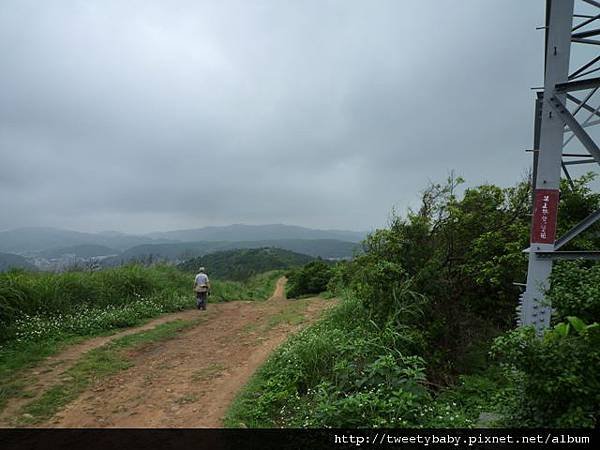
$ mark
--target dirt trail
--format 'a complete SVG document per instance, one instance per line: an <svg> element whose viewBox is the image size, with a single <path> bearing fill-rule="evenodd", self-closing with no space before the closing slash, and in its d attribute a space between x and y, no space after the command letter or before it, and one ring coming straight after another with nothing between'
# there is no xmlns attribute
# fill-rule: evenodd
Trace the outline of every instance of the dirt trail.
<svg viewBox="0 0 600 450"><path fill-rule="evenodd" d="M176 319L189 319L204 315L205 320L170 340L142 347L129 353L133 361L132 367L96 383L43 426L57 427L217 427L221 425L223 416L234 396L272 351L285 340L288 335L314 320L335 302L315 298L296 301L285 300L285 278L278 281L274 295L265 302L237 302L210 304L207 312L187 311L163 317L141 327L106 337L91 340L76 346L44 362L43 367L50 368L59 361L64 361L59 370L45 373L38 367L40 390L45 390L60 381L61 373L87 351L105 344L115 338L140 331ZM0 422L19 410L18 406L28 401L18 400L10 404L0 418Z"/></svg>
<svg viewBox="0 0 600 450"><path fill-rule="evenodd" d="M27 398L11 398L6 406L0 413L0 426L9 426L12 419L24 405L39 397L44 392L61 381L63 374L77 362L86 352L102 346L115 339L151 329L159 325L176 320L189 320L197 316L197 312L193 310L188 310L176 313L168 314L150 321L142 326L130 328L107 336L96 337L68 347L62 352L47 358L31 369L24 372L20 378L27 380L28 391L37 394Z"/></svg>

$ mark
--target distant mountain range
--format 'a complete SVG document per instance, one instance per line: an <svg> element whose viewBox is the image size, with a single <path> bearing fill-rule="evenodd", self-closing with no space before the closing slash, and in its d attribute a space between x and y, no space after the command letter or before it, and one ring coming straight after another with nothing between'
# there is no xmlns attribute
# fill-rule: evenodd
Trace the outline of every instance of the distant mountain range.
<svg viewBox="0 0 600 450"><path fill-rule="evenodd" d="M353 242L361 242L367 233L362 232L335 230L325 230L313 229L297 226L276 224L268 225L254 225L234 224L234 225L215 227L207 227L198 229L178 230L174 231L150 233L147 236L155 239L185 241L185 242L200 241L254 241L288 239L332 239Z"/></svg>
<svg viewBox="0 0 600 450"><path fill-rule="evenodd" d="M0 270L5 270L11 264L21 267L26 263L45 269L68 266L93 258L101 258L103 264L114 265L133 260L140 260L150 258L180 261L218 251L237 249L270 247L279 248L316 257L329 258L347 258L352 256L367 233L341 230L323 230L279 224L263 225L250 225L237 224L221 227L209 227L134 235L111 231L96 233L88 233L52 228L34 227L22 228L0 232L0 252L4 252L0 259Z"/></svg>
<svg viewBox="0 0 600 450"><path fill-rule="evenodd" d="M116 250L123 250L138 245L149 243L169 242L165 240L158 240L148 237L133 235L122 234L88 233L53 228L29 227L0 232L0 251L29 255L33 255L44 251L83 245L101 245Z"/></svg>
<svg viewBox="0 0 600 450"><path fill-rule="evenodd" d="M0 232L0 251L25 255L35 255L48 250L56 251L71 247L83 245L97 245L120 251L136 246L147 244L153 244L206 241L210 242L219 241L259 241L287 239L329 239L352 242L359 242L366 236L366 232L360 232L336 230L321 230L302 227L278 224L274 225L249 225L238 224L220 227L206 227L197 229L181 230L134 235L115 232L88 233L52 228L34 227L22 228Z"/></svg>

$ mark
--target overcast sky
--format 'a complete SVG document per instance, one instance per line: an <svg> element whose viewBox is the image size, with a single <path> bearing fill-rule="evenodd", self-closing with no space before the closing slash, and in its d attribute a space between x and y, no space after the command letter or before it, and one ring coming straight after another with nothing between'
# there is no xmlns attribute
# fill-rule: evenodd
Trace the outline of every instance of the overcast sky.
<svg viewBox="0 0 600 450"><path fill-rule="evenodd" d="M55 0L49 1L1 0L0 11L0 229L28 226L54 226L87 231L112 230L139 232L241 223L285 223L314 227L368 230L385 224L393 206L400 212L417 205L418 195L429 180L443 180L452 168L472 185L488 182L510 185L522 178L531 160L523 150L532 146L533 87L543 84L543 32L534 29L545 21L543 0L345 0L195 1Z"/></svg>

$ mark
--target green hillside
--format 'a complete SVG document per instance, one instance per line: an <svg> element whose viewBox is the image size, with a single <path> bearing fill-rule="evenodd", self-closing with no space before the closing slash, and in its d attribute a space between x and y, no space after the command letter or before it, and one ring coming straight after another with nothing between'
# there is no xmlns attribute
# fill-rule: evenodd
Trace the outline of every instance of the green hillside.
<svg viewBox="0 0 600 450"><path fill-rule="evenodd" d="M244 280L256 274L278 269L286 269L297 266L301 266L315 259L311 256L277 248L267 247L254 249L241 249L217 252L191 259L178 265L179 269L190 272L196 272L200 266L204 266L210 275L220 279Z"/></svg>
<svg viewBox="0 0 600 450"><path fill-rule="evenodd" d="M28 227L16 229L0 231L0 251L18 253L36 253L42 251L87 244L102 245L113 249L122 250L138 245L149 243L172 242L164 239L156 239L145 236L140 236L117 233L88 233L45 227Z"/></svg>

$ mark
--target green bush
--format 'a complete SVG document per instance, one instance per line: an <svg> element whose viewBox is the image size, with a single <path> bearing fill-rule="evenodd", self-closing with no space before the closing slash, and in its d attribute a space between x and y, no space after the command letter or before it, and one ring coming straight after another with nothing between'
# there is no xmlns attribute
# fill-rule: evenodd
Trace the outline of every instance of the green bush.
<svg viewBox="0 0 600 450"><path fill-rule="evenodd" d="M345 274L335 274L336 283L344 282L365 304L370 318L381 324L394 317L414 316L417 310L422 320L405 323L425 336L425 353L420 353L427 359L430 381L443 385L453 383L461 373L471 371L482 365L481 358L471 358L472 350L476 352L502 331L512 326L518 290L512 282L525 278L526 258L522 251L528 242L529 216L529 189L527 183L520 183L516 187L503 189L492 185L487 185L466 189L461 199L455 194L462 179L452 177L444 184L432 184L423 192L421 207L416 211L411 211L404 217L393 215L388 228L375 231L363 243L363 254L344 266Z"/></svg>
<svg viewBox="0 0 600 450"><path fill-rule="evenodd" d="M585 261L563 261L555 264L552 275L551 286L548 297L555 311L555 315L558 320L563 320L568 316L577 316L587 322L600 321L600 264Z"/></svg>
<svg viewBox="0 0 600 450"><path fill-rule="evenodd" d="M310 294L318 294L326 290L333 275L333 271L331 266L321 260L317 260L309 263L298 269L288 272L288 280L287 293L288 297L297 297Z"/></svg>
<svg viewBox="0 0 600 450"><path fill-rule="evenodd" d="M597 323L591 326L576 318L570 317L568 321L559 324L539 338L532 328L524 328L512 331L497 339L493 348L494 355L503 362L507 376L512 382L511 395L507 397L504 407L505 411L504 425L519 427L598 427L600 414L600 328Z"/></svg>

